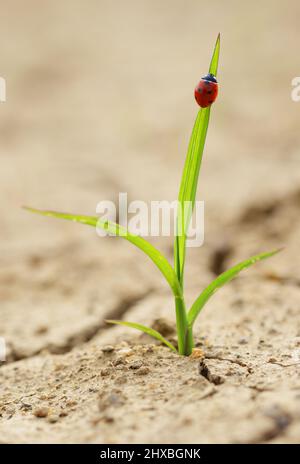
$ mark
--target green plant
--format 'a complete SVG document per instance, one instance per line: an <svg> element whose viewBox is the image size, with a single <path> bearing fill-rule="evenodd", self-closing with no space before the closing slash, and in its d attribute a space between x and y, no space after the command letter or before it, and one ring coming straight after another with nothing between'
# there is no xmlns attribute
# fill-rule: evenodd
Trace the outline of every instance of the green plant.
<svg viewBox="0 0 300 464"><path fill-rule="evenodd" d="M174 244L174 269L161 252L157 250L154 246L143 238L132 234L122 226L105 219L99 219L98 217L77 215L27 208L29 211L47 216L51 216L85 224L95 227L99 227L115 235L123 237L143 251L151 259L161 272L171 288L175 301L176 319L178 343L178 354L183 355L190 355L194 346L193 335L193 326L199 314L210 297L220 288L235 277L240 272L256 262L270 257L280 250L275 250L268 253L263 253L252 257L238 264L220 275L205 288L187 312L184 297L184 271L186 248L186 239L196 195L199 174L210 116L211 107L199 109L191 136L181 182L178 201L182 208L181 213L177 215L177 232ZM109 323L131 327L146 333L159 340L177 353L176 348L157 331L137 323L110 320ZM209 72L215 76L217 75L220 46L220 36L218 36L211 61ZM193 205L186 211L186 204Z"/></svg>

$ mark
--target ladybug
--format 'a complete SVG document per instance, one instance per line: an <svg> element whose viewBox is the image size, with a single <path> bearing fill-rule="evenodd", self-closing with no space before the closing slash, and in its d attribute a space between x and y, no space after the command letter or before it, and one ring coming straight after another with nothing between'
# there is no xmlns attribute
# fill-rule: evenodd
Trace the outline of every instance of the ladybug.
<svg viewBox="0 0 300 464"><path fill-rule="evenodd" d="M218 84L217 80L213 74L208 74L202 78L196 87L194 92L195 98L199 106L203 108L209 107L216 99L218 94Z"/></svg>

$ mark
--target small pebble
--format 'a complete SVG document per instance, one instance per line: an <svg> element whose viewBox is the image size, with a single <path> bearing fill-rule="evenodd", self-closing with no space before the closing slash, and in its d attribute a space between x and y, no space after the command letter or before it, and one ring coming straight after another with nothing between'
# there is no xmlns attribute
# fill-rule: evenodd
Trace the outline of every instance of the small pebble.
<svg viewBox="0 0 300 464"><path fill-rule="evenodd" d="M77 401L75 400L69 400L66 402L66 406L70 406L69 407L77 405Z"/></svg>
<svg viewBox="0 0 300 464"><path fill-rule="evenodd" d="M139 368L136 372L137 375L145 375L149 374L150 370L147 366L143 366Z"/></svg>
<svg viewBox="0 0 300 464"><path fill-rule="evenodd" d="M40 325L42 326L38 326L35 331L35 333L36 335L40 335L44 334L48 332L48 327L45 325Z"/></svg>
<svg viewBox="0 0 300 464"><path fill-rule="evenodd" d="M102 351L105 353L110 353L114 351L114 347L112 345L109 345L102 347Z"/></svg>
<svg viewBox="0 0 300 464"><path fill-rule="evenodd" d="M202 349L200 348L193 348L192 353L190 356L192 359L203 358L205 355Z"/></svg>
<svg viewBox="0 0 300 464"><path fill-rule="evenodd" d="M35 409L33 413L36 417L40 418L44 418L48 416L49 412L49 408L47 407L42 407Z"/></svg>
<svg viewBox="0 0 300 464"><path fill-rule="evenodd" d="M111 369L107 368L105 368L101 370L101 376L109 376L111 372Z"/></svg>
<svg viewBox="0 0 300 464"><path fill-rule="evenodd" d="M27 403L22 403L22 406L21 404L20 409L24 410L28 410L32 409L32 405Z"/></svg>
<svg viewBox="0 0 300 464"><path fill-rule="evenodd" d="M51 415L50 415L47 420L48 420L49 423L55 423L59 421L59 416L55 414Z"/></svg>
<svg viewBox="0 0 300 464"><path fill-rule="evenodd" d="M128 357L134 354L133 350L130 348L124 348L119 350L118 349L118 353L119 355Z"/></svg>
<svg viewBox="0 0 300 464"><path fill-rule="evenodd" d="M119 364L121 365L117 365L115 368L115 370L126 370L127 369L125 365L123 364Z"/></svg>
<svg viewBox="0 0 300 464"><path fill-rule="evenodd" d="M129 367L132 369L138 369L142 367L143 365L143 363L141 361L137 360L138 361L133 361L135 362L131 363Z"/></svg>

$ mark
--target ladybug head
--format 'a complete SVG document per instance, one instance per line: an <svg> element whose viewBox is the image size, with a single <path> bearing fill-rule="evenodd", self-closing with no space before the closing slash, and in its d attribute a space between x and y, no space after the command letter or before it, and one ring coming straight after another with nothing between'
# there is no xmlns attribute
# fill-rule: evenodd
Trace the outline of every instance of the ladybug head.
<svg viewBox="0 0 300 464"><path fill-rule="evenodd" d="M217 83L217 80L213 74L210 73L208 74L202 78L203 80L212 82Z"/></svg>

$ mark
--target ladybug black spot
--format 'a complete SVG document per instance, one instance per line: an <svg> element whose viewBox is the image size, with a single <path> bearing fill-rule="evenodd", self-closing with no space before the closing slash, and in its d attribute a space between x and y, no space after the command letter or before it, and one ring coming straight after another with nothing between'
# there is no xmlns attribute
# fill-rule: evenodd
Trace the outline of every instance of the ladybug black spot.
<svg viewBox="0 0 300 464"><path fill-rule="evenodd" d="M203 89L199 88L197 89L199 93L202 93L202 90Z"/></svg>
<svg viewBox="0 0 300 464"><path fill-rule="evenodd" d="M212 90L210 90L206 93L211 94L212 94Z"/></svg>

